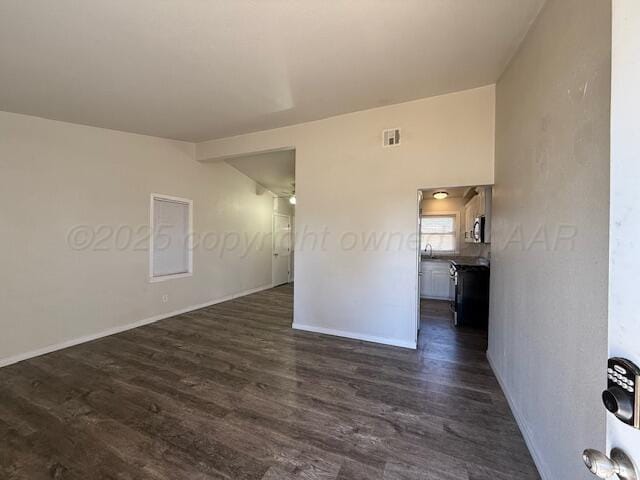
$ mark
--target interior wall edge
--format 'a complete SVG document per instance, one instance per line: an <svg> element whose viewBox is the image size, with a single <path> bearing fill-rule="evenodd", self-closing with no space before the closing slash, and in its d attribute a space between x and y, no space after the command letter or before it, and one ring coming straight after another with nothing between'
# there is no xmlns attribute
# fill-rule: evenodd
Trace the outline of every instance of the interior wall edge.
<svg viewBox="0 0 640 480"><path fill-rule="evenodd" d="M493 373L496 378L505 397L518 426L540 475L543 480L554 480L551 474L543 461L543 457L536 447L533 439L533 435L524 417L517 407L515 402L508 390L499 370L495 365L490 352L486 352L487 359Z"/></svg>
<svg viewBox="0 0 640 480"><path fill-rule="evenodd" d="M580 456L585 448L605 449L606 419L600 396L606 379L596 374L606 368L607 348L609 186L610 165L609 140L611 84L611 3L597 0L548 0L516 55L496 86L495 186L493 190L489 344L491 362L537 465L550 479L592 479ZM570 243L558 241L564 228L573 231ZM544 231L545 243L533 244L539 233Z"/></svg>

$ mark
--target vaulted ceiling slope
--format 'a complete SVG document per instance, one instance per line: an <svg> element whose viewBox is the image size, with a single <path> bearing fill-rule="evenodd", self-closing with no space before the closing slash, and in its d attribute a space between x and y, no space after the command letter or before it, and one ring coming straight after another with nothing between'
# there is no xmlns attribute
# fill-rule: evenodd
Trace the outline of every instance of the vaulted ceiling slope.
<svg viewBox="0 0 640 480"><path fill-rule="evenodd" d="M284 196L293 194L295 190L295 150L286 150L233 158L225 161L260 185L277 195Z"/></svg>
<svg viewBox="0 0 640 480"><path fill-rule="evenodd" d="M308 121L359 110L495 83L545 0L185 0L0 0L0 110L188 141L202 141Z"/></svg>

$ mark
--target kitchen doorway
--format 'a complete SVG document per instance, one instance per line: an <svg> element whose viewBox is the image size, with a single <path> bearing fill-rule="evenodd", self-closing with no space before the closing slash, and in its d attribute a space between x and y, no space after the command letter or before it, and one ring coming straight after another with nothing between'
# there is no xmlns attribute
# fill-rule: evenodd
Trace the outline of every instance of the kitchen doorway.
<svg viewBox="0 0 640 480"><path fill-rule="evenodd" d="M437 354L439 358L454 360L484 357L487 347L491 238L491 214L492 186L464 186L423 189L418 192L418 235L419 239L417 251L418 267L418 309L417 334L418 346Z"/></svg>

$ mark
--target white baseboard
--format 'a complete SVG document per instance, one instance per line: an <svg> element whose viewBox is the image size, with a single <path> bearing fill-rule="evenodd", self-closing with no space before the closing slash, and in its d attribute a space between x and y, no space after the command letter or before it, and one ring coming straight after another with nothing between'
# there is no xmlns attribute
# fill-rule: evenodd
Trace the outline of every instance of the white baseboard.
<svg viewBox="0 0 640 480"><path fill-rule="evenodd" d="M272 288L271 284L262 286L219 298L215 300L177 310L172 312L164 313L128 324L111 328L97 333L76 338L59 343L47 346L43 348L0 359L0 368L25 360L70 347L119 333L153 323L168 318L210 306L254 293Z"/></svg>
<svg viewBox="0 0 640 480"><path fill-rule="evenodd" d="M353 339L388 345L412 349L416 349L417 347L415 342L411 342L383 337L372 336L358 333L313 326L293 323L292 328L294 329L329 335Z"/></svg>
<svg viewBox="0 0 640 480"><path fill-rule="evenodd" d="M431 300L447 301L451 301L453 300L449 297L440 297L428 296L420 295L421 300L422 299Z"/></svg>
<svg viewBox="0 0 640 480"><path fill-rule="evenodd" d="M533 443L533 435L522 415L519 411L508 390L505 383L502 378L493 361L488 350L486 356L493 372L503 392L521 432L535 464L540 475L543 480L553 480L551 474L547 471L541 455Z"/></svg>

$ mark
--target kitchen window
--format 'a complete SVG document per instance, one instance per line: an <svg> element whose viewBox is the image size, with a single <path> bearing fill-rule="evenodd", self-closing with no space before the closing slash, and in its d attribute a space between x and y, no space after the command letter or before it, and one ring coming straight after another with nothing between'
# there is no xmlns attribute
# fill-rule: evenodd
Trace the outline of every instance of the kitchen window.
<svg viewBox="0 0 640 480"><path fill-rule="evenodd" d="M457 215L453 214L441 214L439 215L423 215L421 219L421 251L425 251L430 244L434 254L447 254L456 253L458 244L457 233Z"/></svg>

